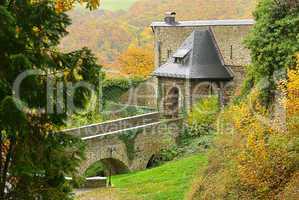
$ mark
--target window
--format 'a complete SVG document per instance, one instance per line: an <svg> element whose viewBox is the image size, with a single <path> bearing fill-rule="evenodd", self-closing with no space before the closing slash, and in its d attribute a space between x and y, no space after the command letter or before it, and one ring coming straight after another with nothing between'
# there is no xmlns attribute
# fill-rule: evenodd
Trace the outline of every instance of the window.
<svg viewBox="0 0 299 200"><path fill-rule="evenodd" d="M175 57L175 61L174 62L179 64L183 64L183 59L181 58Z"/></svg>
<svg viewBox="0 0 299 200"><path fill-rule="evenodd" d="M173 56L175 64L176 63L181 64L185 64L187 56L189 53L191 49L186 48L183 48L179 49L175 52Z"/></svg>

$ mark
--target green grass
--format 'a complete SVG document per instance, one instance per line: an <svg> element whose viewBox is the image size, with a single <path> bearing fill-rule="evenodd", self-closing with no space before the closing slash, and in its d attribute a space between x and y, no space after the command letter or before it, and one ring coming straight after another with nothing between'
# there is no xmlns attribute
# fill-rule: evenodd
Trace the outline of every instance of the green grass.
<svg viewBox="0 0 299 200"><path fill-rule="evenodd" d="M137 1L139 0L102 0L101 3L101 7L102 9L114 11L119 10L127 10Z"/></svg>
<svg viewBox="0 0 299 200"><path fill-rule="evenodd" d="M150 169L143 171L122 175L116 176L112 178L112 182L114 187L113 191L114 199L121 200L183 200L193 180L199 169L207 164L207 158L203 155L193 155L193 156L170 162L156 168ZM77 198L79 200L83 200L96 199L100 197L104 200L103 194L106 193L101 190L95 191L82 195Z"/></svg>
<svg viewBox="0 0 299 200"><path fill-rule="evenodd" d="M99 161L93 164L89 167L88 168L85 172L84 175L87 177L104 176L102 174L104 173L105 169L105 167L102 162Z"/></svg>

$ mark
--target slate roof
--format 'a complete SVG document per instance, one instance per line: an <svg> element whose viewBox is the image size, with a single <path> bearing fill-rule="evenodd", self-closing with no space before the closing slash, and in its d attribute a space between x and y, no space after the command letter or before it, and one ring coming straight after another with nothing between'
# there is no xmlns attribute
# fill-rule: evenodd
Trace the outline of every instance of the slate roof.
<svg viewBox="0 0 299 200"><path fill-rule="evenodd" d="M256 22L252 19L243 19L239 20L233 19L228 19L224 20L205 20L187 21L178 21L174 24L169 24L163 21L159 22L152 22L151 27L170 27L174 26L183 27L188 26L192 27L201 26L235 26L248 25L252 25Z"/></svg>
<svg viewBox="0 0 299 200"><path fill-rule="evenodd" d="M174 54L166 63L155 70L154 75L160 77L164 77L181 78L190 79L213 80L229 80L233 79L232 72L225 66L221 56L217 48L217 45L210 30L196 30L186 39L178 50ZM176 62L176 58L181 59L181 62Z"/></svg>

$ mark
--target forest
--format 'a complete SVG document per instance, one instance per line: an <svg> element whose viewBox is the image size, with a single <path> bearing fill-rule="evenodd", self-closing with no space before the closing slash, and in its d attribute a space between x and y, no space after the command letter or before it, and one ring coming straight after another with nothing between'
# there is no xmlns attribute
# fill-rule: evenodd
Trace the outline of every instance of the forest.
<svg viewBox="0 0 299 200"><path fill-rule="evenodd" d="M291 200L299 198L299 28L299 0L261 0L257 1L235 0L153 0L127 1L125 6L114 6L107 4L106 9L98 10L101 5L100 0L0 0L0 200L87 200L96 199L127 200L161 200L242 199ZM136 171L132 170L124 174L112 174L112 165L97 159L83 174L79 171L81 164L86 161L88 144L85 140L77 135L65 133L65 129L98 123L120 117L124 118L153 111L146 108L130 107L119 103L120 95L143 82L153 72L153 38L149 24L164 17L164 11L176 11L180 20L203 19L254 18L255 23L243 42L250 51L251 63L245 67L244 79L239 90L224 107L221 102L219 93L206 95L199 99L188 113L184 110L174 116L161 116L159 123L165 121L169 117L182 121L178 134L173 130L165 132L166 136L175 136L175 143L152 154L144 170ZM140 133L137 125L138 131L134 132L129 127L127 134L108 132L108 136L115 135L123 140L118 145L126 149L127 157L141 150L136 148L135 140ZM100 175L107 176L113 180L105 187L84 191L80 190L87 178ZM128 108L119 116L105 115L103 109L119 106ZM107 160L114 159L111 146L105 152L111 153ZM92 87L74 87L83 82ZM92 130L93 136L100 140L97 130ZM170 144L170 141L157 137L163 142ZM119 70L117 75L108 71ZM152 141L152 135L146 135L148 139ZM24 75L23 84L18 84ZM85 112L91 104L92 108Z"/></svg>
<svg viewBox="0 0 299 200"><path fill-rule="evenodd" d="M91 12L81 9L74 9L68 13L72 20L72 24L68 29L69 35L62 40L60 47L65 50L73 50L85 46L91 49L105 69L112 69L119 71L118 75L129 75L127 64L122 62L124 57L131 57L128 55L137 54L148 60L153 57L151 51L153 47L153 36L150 24L154 21L159 21L163 20L165 11L173 11L177 12L178 20L217 19L245 19L252 18L252 10L256 4L256 0L239 0L235 1L227 0L215 0L211 1L201 0L140 0L135 2L126 10L104 9L96 10ZM147 66L149 70L144 69L146 76L153 67L153 63ZM105 9L105 3L107 0L102 2ZM135 68L131 64L130 69Z"/></svg>

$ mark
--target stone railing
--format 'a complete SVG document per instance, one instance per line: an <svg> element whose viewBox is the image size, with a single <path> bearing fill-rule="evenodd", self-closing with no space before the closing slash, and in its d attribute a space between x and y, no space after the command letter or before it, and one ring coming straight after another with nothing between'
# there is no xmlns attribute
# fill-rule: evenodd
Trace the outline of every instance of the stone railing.
<svg viewBox="0 0 299 200"><path fill-rule="evenodd" d="M145 130L149 133L153 133L153 135L157 133L158 132L162 131L162 129L166 129L171 130L171 129L178 130L178 126L179 128L182 124L183 118L176 118L172 119L166 119L155 122L149 123L144 124L127 128L122 129L114 131L106 132L107 133L94 134L89 136L83 137L80 138L85 141L88 140L96 139L96 138L114 135L121 134L128 132L130 132L134 133L139 130Z"/></svg>
<svg viewBox="0 0 299 200"><path fill-rule="evenodd" d="M110 132L126 129L133 127L140 126L157 122L160 120L160 113L158 112L152 112L154 113L149 113L125 118L114 120L101 123L84 126L77 128L68 129L61 132L82 138L91 136L96 135L98 135Z"/></svg>
<svg viewBox="0 0 299 200"><path fill-rule="evenodd" d="M106 187L107 185L107 177L88 177L90 178L85 178L85 180L84 184L79 187L82 188L87 188L85 189L92 188L99 188ZM73 180L71 177L65 177L66 180L70 182Z"/></svg>

